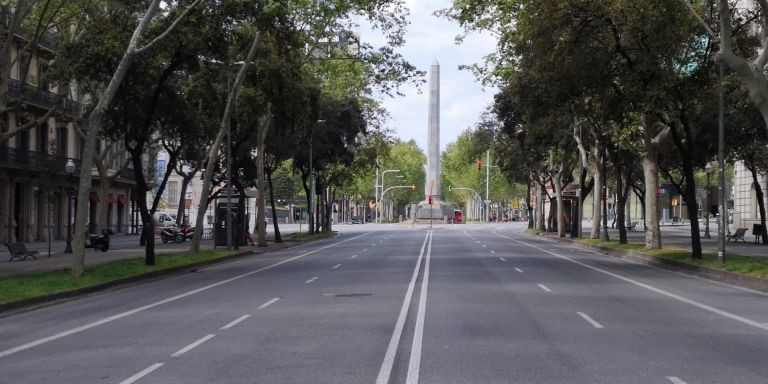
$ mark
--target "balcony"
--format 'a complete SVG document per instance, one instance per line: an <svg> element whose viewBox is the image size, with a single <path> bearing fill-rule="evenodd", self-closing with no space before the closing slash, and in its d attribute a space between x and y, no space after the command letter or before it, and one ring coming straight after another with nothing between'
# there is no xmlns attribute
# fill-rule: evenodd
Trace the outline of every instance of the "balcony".
<svg viewBox="0 0 768 384"><path fill-rule="evenodd" d="M44 153L0 146L0 167L26 170L44 172L55 175L66 175L65 166L69 158L62 156L45 154ZM80 171L80 160L72 159L76 166L75 175L79 175Z"/></svg>
<svg viewBox="0 0 768 384"><path fill-rule="evenodd" d="M46 36L39 37L37 44L40 47L52 52L56 51L59 47L60 41L56 36ZM8 6L0 6L0 23L10 27L12 14ZM23 30L20 29L15 32L15 36L26 41L31 41L34 35L33 31Z"/></svg>
<svg viewBox="0 0 768 384"><path fill-rule="evenodd" d="M34 105L43 109L50 109L56 106L59 95L41 88L29 84L23 83L21 81L9 78L8 91L9 98L13 98L28 104ZM58 104L57 109L63 111L64 114L71 116L79 116L81 107L80 104L68 98L62 97Z"/></svg>

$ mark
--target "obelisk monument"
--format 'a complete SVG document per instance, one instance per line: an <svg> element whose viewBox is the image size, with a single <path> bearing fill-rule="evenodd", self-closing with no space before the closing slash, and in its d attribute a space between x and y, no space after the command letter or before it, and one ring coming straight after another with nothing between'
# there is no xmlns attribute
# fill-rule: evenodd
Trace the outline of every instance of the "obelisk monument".
<svg viewBox="0 0 768 384"><path fill-rule="evenodd" d="M453 210L449 205L442 201L442 196L440 178L440 66L436 59L430 68L429 95L428 128L427 161L425 184L425 200L419 203L417 209L416 218L421 220L425 219L438 220L444 220L449 213Z"/></svg>
<svg viewBox="0 0 768 384"><path fill-rule="evenodd" d="M428 126L428 150L426 174L425 187L425 200L429 198L431 194L434 200L440 200L441 195L440 174L440 66L436 59L430 67Z"/></svg>

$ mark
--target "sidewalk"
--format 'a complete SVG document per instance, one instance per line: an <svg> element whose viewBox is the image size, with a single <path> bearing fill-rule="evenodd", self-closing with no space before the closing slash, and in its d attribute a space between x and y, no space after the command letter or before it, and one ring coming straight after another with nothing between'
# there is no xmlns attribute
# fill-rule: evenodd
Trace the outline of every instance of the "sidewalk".
<svg viewBox="0 0 768 384"><path fill-rule="evenodd" d="M690 224L676 224L674 225L665 225L661 226L662 247L663 246L687 249L691 249L691 241ZM764 259L768 260L768 245L754 243L754 238L749 231L745 237L745 242L726 241L726 259L729 254L733 254ZM718 249L717 226L710 223L710 239L704 238L704 226L700 225L701 233L701 240L703 252L708 253L717 253ZM642 223L640 223L635 231L628 231L627 233L629 242L644 243L645 239ZM583 233L585 238L590 236L591 230L591 222L583 221ZM610 240L618 240L619 236L618 229L612 229L609 227L608 231Z"/></svg>
<svg viewBox="0 0 768 384"><path fill-rule="evenodd" d="M72 262L71 255L63 253L66 243L60 240L51 242L51 255L48 257L48 242L24 243L29 250L38 250L37 260L29 258L23 261L7 262L10 257L7 247L0 244L2 251L0 255L0 278L10 275L57 270L70 267ZM135 235L115 235L111 240L111 249L106 252L90 249L86 249L85 261L86 265L100 264L118 260L140 257L144 257L144 247L139 246L139 237ZM164 244L156 237L155 246L155 252L158 258L166 254L189 250L191 242ZM213 240L205 240L201 242L201 250L214 249ZM250 250L265 249L251 246L242 246L241 250ZM268 241L273 249L274 241L273 236L268 236ZM284 233L283 236L289 236L293 233Z"/></svg>

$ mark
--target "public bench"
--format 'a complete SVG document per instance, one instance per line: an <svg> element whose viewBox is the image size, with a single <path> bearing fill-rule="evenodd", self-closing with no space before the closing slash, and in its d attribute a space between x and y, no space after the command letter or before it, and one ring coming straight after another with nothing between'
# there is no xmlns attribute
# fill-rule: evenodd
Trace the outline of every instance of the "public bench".
<svg viewBox="0 0 768 384"><path fill-rule="evenodd" d="M36 256L38 253L38 251L31 251L27 249L24 243L13 243L9 244L7 243L5 244L8 248L11 256L8 262L12 262L14 259L25 260L30 257L37 260Z"/></svg>
<svg viewBox="0 0 768 384"><path fill-rule="evenodd" d="M727 235L727 240L729 241L733 239L735 241L742 240L740 241L745 242L744 236L745 236L747 229L748 228L738 228L733 234Z"/></svg>

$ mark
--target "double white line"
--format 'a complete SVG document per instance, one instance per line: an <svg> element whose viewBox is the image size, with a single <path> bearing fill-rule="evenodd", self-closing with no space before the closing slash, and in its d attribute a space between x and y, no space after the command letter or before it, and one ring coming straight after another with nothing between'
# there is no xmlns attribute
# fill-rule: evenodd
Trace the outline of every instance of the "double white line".
<svg viewBox="0 0 768 384"><path fill-rule="evenodd" d="M413 339L406 383L409 384L418 384L425 313L428 287L432 240L432 232L428 231L424 241L410 282L391 338L376 381L377 384L387 384L390 378L406 319L423 259L426 259L419 299L416 322Z"/></svg>

